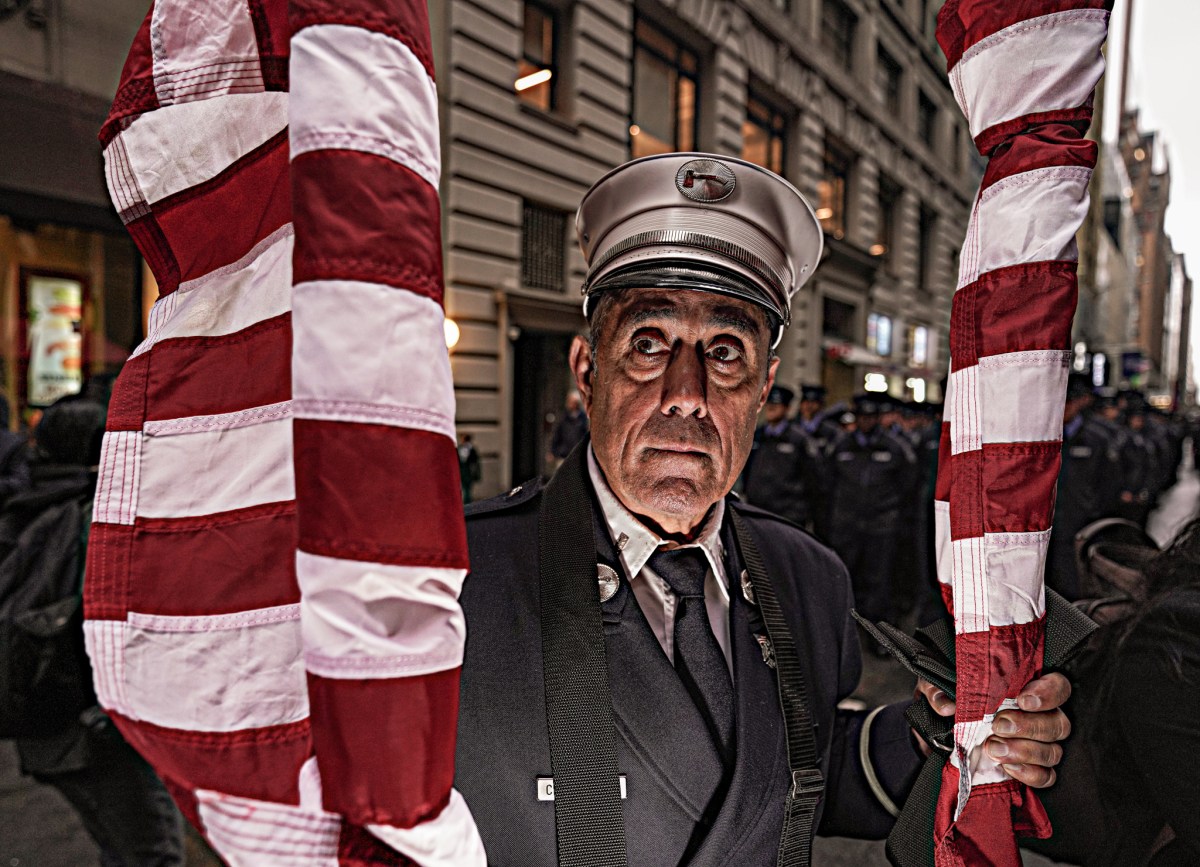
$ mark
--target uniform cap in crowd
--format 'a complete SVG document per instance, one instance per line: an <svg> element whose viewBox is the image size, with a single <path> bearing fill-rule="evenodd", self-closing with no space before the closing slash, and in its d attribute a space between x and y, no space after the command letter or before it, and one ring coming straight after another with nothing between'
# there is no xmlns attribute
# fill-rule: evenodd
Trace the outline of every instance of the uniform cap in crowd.
<svg viewBox="0 0 1200 867"><path fill-rule="evenodd" d="M767 403L772 404L790 405L794 397L794 392L789 388L779 385L774 385L770 390L768 394Z"/></svg>
<svg viewBox="0 0 1200 867"><path fill-rule="evenodd" d="M878 415L882 411L879 399L873 395L868 394L866 395L857 395L853 398L854 410L857 415Z"/></svg>
<svg viewBox="0 0 1200 867"><path fill-rule="evenodd" d="M801 397L802 401L809 401L822 402L826 394L826 389L819 385L806 384L801 386Z"/></svg>
<svg viewBox="0 0 1200 867"><path fill-rule="evenodd" d="M774 346L789 322L792 297L815 270L821 255L824 235L810 205L793 185L774 173L741 159L702 153L673 153L646 157L622 165L605 175L585 194L576 217L577 236L589 271L583 285L585 315L591 310L593 297L605 291L624 288L676 288L709 291L751 301L766 310L776 330Z"/></svg>

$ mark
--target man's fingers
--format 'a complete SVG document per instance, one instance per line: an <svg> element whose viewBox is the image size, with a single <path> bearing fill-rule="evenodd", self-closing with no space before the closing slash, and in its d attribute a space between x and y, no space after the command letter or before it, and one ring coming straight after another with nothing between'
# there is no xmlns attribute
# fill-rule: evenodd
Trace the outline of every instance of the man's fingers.
<svg viewBox="0 0 1200 867"><path fill-rule="evenodd" d="M1071 686L1069 680L1061 674L1053 673L1038 678L1030 682L1017 698L1017 704L1023 711L1047 711L1061 707L1067 700L1071 693Z"/></svg>
<svg viewBox="0 0 1200 867"><path fill-rule="evenodd" d="M930 682L923 680L918 680L915 695L923 695L936 713L942 716L951 716L955 715L956 703L945 692Z"/></svg>
<svg viewBox="0 0 1200 867"><path fill-rule="evenodd" d="M1062 740L1069 736L1072 727L1068 718L1061 710L1033 713L1011 710L1006 710L997 714L993 723L993 733L1002 738L1021 738L1048 743Z"/></svg>
<svg viewBox="0 0 1200 867"><path fill-rule="evenodd" d="M1034 765L1012 764L1005 764L1001 766L1009 776L1033 788L1045 788L1051 786L1056 781L1056 773L1054 769Z"/></svg>
<svg viewBox="0 0 1200 867"><path fill-rule="evenodd" d="M985 750L994 760L1001 764L1035 765L1048 768L1058 765L1062 758L1063 750L1057 743L1049 743L1019 738L1008 739L993 737L985 741Z"/></svg>

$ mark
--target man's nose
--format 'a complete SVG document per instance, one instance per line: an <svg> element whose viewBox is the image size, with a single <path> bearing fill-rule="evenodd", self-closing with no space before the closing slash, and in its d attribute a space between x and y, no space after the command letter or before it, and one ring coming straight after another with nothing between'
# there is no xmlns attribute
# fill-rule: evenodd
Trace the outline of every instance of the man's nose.
<svg viewBox="0 0 1200 867"><path fill-rule="evenodd" d="M683 342L673 354L663 380L663 391L660 411L667 416L676 413L682 416L693 415L700 419L707 415L705 370L703 348L699 344L691 346Z"/></svg>

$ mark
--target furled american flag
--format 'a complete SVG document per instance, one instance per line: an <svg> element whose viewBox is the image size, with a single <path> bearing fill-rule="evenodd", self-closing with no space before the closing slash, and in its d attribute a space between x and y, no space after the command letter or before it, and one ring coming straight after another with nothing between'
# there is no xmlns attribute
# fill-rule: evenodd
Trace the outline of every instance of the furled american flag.
<svg viewBox="0 0 1200 867"><path fill-rule="evenodd" d="M1108 15L1103 0L948 0L938 16L937 38L948 59L949 79L979 151L990 159L967 230L951 323L951 364L936 505L939 579L955 620L958 688L954 752L945 767L935 823L935 856L937 865L1020 865L1014 832L1045 837L1051 829L1041 804L981 750L995 712L1008 706L1042 667L1045 602L1043 579L1059 467L1071 328L1077 297L1075 236L1088 209L1088 188L1097 145L1084 139L1092 114L1093 91L1102 73Z"/></svg>
<svg viewBox="0 0 1200 867"><path fill-rule="evenodd" d="M88 560L85 630L101 702L133 745L152 763L190 819L231 865L482 865L482 847L467 807L452 788L458 683L466 627L456 600L467 564L454 443L454 397L443 331L437 106L425 4L419 0L157 0L136 37L102 139L112 200L159 282L147 336L118 378L109 415Z"/></svg>

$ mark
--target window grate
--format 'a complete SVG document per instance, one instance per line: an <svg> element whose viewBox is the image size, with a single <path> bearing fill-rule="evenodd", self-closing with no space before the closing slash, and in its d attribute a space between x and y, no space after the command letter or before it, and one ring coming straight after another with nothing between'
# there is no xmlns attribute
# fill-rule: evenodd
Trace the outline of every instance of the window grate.
<svg viewBox="0 0 1200 867"><path fill-rule="evenodd" d="M566 213L561 211L525 201L523 209L522 232L522 256L521 265L522 283L527 287L560 292L565 291L565 269Z"/></svg>

